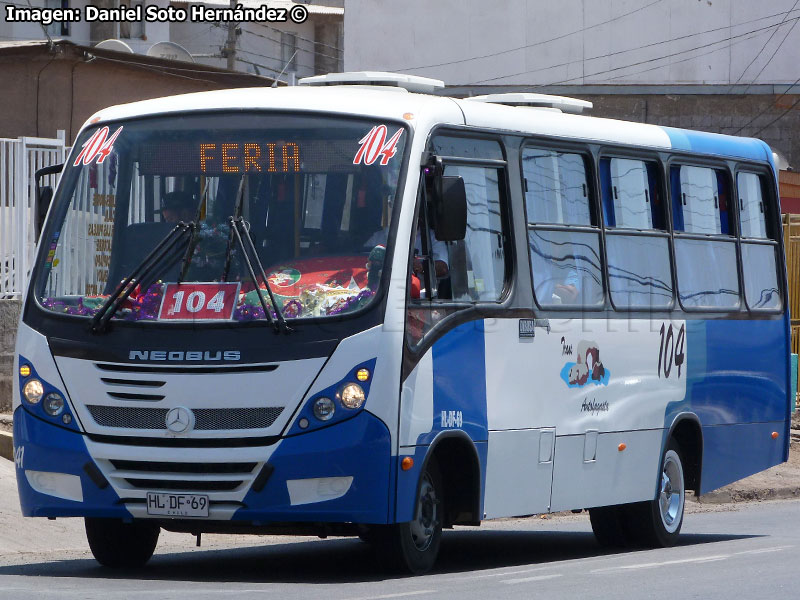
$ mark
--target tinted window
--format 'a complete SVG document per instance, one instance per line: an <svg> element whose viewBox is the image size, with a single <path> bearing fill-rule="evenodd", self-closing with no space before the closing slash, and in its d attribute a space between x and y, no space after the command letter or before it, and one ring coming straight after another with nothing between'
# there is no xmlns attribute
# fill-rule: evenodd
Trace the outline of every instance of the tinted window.
<svg viewBox="0 0 800 600"><path fill-rule="evenodd" d="M540 223L586 225L592 225L590 208L588 200L589 192L585 162L582 155L535 148L524 148L523 153L523 174L525 181L527 217L529 223Z"/></svg>
<svg viewBox="0 0 800 600"><path fill-rule="evenodd" d="M764 244L742 243L742 256L744 275L746 304L752 309L775 309L781 306L777 275L777 247L773 244Z"/></svg>
<svg viewBox="0 0 800 600"><path fill-rule="evenodd" d="M675 237L675 245L676 265L678 280L679 297L684 307L689 308L711 309L716 308L724 309L737 308L739 304L739 291L735 242L719 240L700 240Z"/></svg>
<svg viewBox="0 0 800 600"><path fill-rule="evenodd" d="M602 271L599 248L599 235L592 233L565 230L553 231L534 229L529 232L529 243L536 298L541 306L597 306L603 303Z"/></svg>
<svg viewBox="0 0 800 600"><path fill-rule="evenodd" d="M449 165L445 170L445 176L458 175L464 180L467 199L467 227L465 240L447 244L449 263L451 294L453 300L496 301L501 297L504 286L505 266L505 253L500 201L499 170L491 168Z"/></svg>
<svg viewBox="0 0 800 600"><path fill-rule="evenodd" d="M673 295L668 240L666 236L662 237L614 234L606 236L606 246L611 298L616 308L663 308L670 305Z"/></svg>
<svg viewBox="0 0 800 600"><path fill-rule="evenodd" d="M728 204L728 187L727 180L723 172L708 168L684 165L671 167L671 184L673 196L673 224L676 231L701 234L730 234L732 230L729 223Z"/></svg>
<svg viewBox="0 0 800 600"><path fill-rule="evenodd" d="M762 193L763 188L760 175L752 173L738 173L737 178L737 186L739 201L739 208L741 232L742 237L753 238L767 238L765 208Z"/></svg>
<svg viewBox="0 0 800 600"><path fill-rule="evenodd" d="M659 192L657 164L639 160L616 158L607 158L600 161L600 174L605 223L609 227L628 228L644 230L653 229L665 229L664 209Z"/></svg>

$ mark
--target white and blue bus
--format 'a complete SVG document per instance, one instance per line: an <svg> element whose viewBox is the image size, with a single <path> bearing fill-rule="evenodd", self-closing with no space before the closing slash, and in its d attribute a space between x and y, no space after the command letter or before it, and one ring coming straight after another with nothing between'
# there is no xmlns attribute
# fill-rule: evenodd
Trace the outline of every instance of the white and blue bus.
<svg viewBox="0 0 800 600"><path fill-rule="evenodd" d="M432 94L442 82L400 75L364 73L313 77L292 88L227 90L165 98L103 109L85 124L68 159L45 220L20 323L15 361L14 440L19 495L24 516L84 518L92 554L105 566L143 565L154 551L160 531L359 535L395 565L419 573L433 567L443 529L497 518L587 508L598 542L608 546L675 544L683 519L685 491L702 494L787 460L789 443L789 319L775 167L770 149L762 141L582 116L589 102L530 93L455 99Z"/></svg>

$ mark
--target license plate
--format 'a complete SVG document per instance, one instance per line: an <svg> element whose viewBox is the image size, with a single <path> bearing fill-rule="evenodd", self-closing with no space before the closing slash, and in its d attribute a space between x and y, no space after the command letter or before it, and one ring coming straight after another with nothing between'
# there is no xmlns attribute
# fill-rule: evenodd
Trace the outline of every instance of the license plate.
<svg viewBox="0 0 800 600"><path fill-rule="evenodd" d="M150 515L156 515L180 517L209 517L209 499L207 495L159 493L147 492L147 513Z"/></svg>

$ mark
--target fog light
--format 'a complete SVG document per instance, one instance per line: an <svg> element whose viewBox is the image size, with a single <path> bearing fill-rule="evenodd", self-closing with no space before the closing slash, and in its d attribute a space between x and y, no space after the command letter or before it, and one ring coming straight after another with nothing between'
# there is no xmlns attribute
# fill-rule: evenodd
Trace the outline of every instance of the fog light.
<svg viewBox="0 0 800 600"><path fill-rule="evenodd" d="M45 412L50 416L55 417L59 415L63 412L65 404L64 398L58 392L53 392L45 395L42 405Z"/></svg>
<svg viewBox="0 0 800 600"><path fill-rule="evenodd" d="M28 381L23 388L23 396L30 404L36 404L41 400L44 391L42 382L37 379L33 379Z"/></svg>
<svg viewBox="0 0 800 600"><path fill-rule="evenodd" d="M27 377L31 375L31 367L28 365L21 365L19 369L19 375L23 377Z"/></svg>
<svg viewBox="0 0 800 600"><path fill-rule="evenodd" d="M365 368L360 368L356 373L356 378L361 382L366 382L370 377L370 372L369 370Z"/></svg>
<svg viewBox="0 0 800 600"><path fill-rule="evenodd" d="M365 394L360 385L353 383L348 383L341 388L337 395L338 398L344 407L351 409L358 409L363 405L365 398Z"/></svg>
<svg viewBox="0 0 800 600"><path fill-rule="evenodd" d="M335 403L329 398L323 397L316 400L313 407L313 411L316 418L323 421L330 420L333 416L335 409Z"/></svg>

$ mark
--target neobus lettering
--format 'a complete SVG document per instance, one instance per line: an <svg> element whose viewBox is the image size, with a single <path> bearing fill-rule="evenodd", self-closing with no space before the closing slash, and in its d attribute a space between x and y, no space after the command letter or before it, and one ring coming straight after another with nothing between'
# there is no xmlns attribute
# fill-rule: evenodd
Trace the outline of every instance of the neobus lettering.
<svg viewBox="0 0 800 600"><path fill-rule="evenodd" d="M133 350L129 352L129 360L179 361L198 361L202 360L211 361L216 361L220 360L229 361L238 361L242 358L240 351L229 350L224 351L138 351Z"/></svg>

